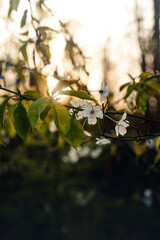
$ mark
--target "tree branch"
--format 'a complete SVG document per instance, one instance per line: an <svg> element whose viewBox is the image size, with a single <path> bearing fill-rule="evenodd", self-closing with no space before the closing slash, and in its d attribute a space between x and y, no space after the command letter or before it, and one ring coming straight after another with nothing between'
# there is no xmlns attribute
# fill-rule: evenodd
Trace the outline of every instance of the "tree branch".
<svg viewBox="0 0 160 240"><path fill-rule="evenodd" d="M18 96L24 99L29 100L35 101L38 100L34 98L29 96L18 93L8 89L1 87L0 86L0 90L6 91L13 94Z"/></svg>

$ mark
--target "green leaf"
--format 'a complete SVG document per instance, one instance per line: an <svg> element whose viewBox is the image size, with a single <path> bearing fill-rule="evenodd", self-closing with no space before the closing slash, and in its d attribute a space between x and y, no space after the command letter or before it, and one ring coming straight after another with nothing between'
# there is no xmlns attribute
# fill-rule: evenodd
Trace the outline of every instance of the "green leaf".
<svg viewBox="0 0 160 240"><path fill-rule="evenodd" d="M7 97L0 105L0 126L3 127L4 125L4 118L5 110L9 100L11 97Z"/></svg>
<svg viewBox="0 0 160 240"><path fill-rule="evenodd" d="M40 98L36 100L36 101L32 103L29 109L27 114L29 119L29 121L33 129L34 129L37 122L40 114L43 112L46 107L47 107L48 103L47 99L44 97L45 98Z"/></svg>
<svg viewBox="0 0 160 240"><path fill-rule="evenodd" d="M52 95L53 95L57 92L72 85L73 84L78 82L78 80L72 81L66 80L62 80L58 82L55 87L53 91L52 90Z"/></svg>
<svg viewBox="0 0 160 240"><path fill-rule="evenodd" d="M29 32L30 31L27 31L22 33L19 35L28 36Z"/></svg>
<svg viewBox="0 0 160 240"><path fill-rule="evenodd" d="M141 88L138 92L137 98L136 101L137 107L140 112L141 112L144 116L147 109L148 94L142 89Z"/></svg>
<svg viewBox="0 0 160 240"><path fill-rule="evenodd" d="M28 42L24 42L26 43L18 50L22 53L24 59L25 59L26 62L28 62L27 50L26 49Z"/></svg>
<svg viewBox="0 0 160 240"><path fill-rule="evenodd" d="M51 56L49 45L43 44L42 43L42 47L45 51L49 59Z"/></svg>
<svg viewBox="0 0 160 240"><path fill-rule="evenodd" d="M151 90L156 94L160 95L160 84L157 83L157 81L156 83L154 79L152 79L150 80L145 82L144 85L146 87L150 90Z"/></svg>
<svg viewBox="0 0 160 240"><path fill-rule="evenodd" d="M43 27L38 27L38 30L41 32L50 31L58 33L58 31L46 26L41 26Z"/></svg>
<svg viewBox="0 0 160 240"><path fill-rule="evenodd" d="M58 82L52 92L52 95L56 93L57 92L58 92L64 88L66 88L72 85L73 84L78 82L78 80L71 81L67 80L62 80Z"/></svg>
<svg viewBox="0 0 160 240"><path fill-rule="evenodd" d="M60 134L64 136L68 131L70 127L70 117L67 109L62 104L58 103L53 103L53 116L55 124L57 128L60 133Z"/></svg>
<svg viewBox="0 0 160 240"><path fill-rule="evenodd" d="M126 87L132 83L128 82L120 86L119 90L121 91Z"/></svg>
<svg viewBox="0 0 160 240"><path fill-rule="evenodd" d="M21 27L22 29L24 25L25 25L27 17L27 11L28 13L27 9L26 9L23 14L21 21Z"/></svg>
<svg viewBox="0 0 160 240"><path fill-rule="evenodd" d="M30 97L36 99L42 98L42 97L39 92L38 92L34 90L31 90L27 91L23 94Z"/></svg>
<svg viewBox="0 0 160 240"><path fill-rule="evenodd" d="M8 13L8 15L9 17L12 11L13 10L17 11L19 4L20 0L10 0L10 5Z"/></svg>
<svg viewBox="0 0 160 240"><path fill-rule="evenodd" d="M48 112L51 110L52 106L51 104L49 105L48 105L40 115L40 118L43 122L47 116Z"/></svg>
<svg viewBox="0 0 160 240"><path fill-rule="evenodd" d="M42 59L44 63L44 65L46 65L50 63L50 59L49 61L51 55L49 45L46 45L42 43L37 43L36 46L37 51L38 51L42 54L43 58Z"/></svg>
<svg viewBox="0 0 160 240"><path fill-rule="evenodd" d="M127 89L127 92L124 98L125 100L128 96L129 98L130 93L131 94L134 89L136 89L136 85L134 83L133 85L129 85Z"/></svg>
<svg viewBox="0 0 160 240"><path fill-rule="evenodd" d="M156 150L158 151L160 147L160 137L158 137L156 141Z"/></svg>
<svg viewBox="0 0 160 240"><path fill-rule="evenodd" d="M148 72L144 72L139 75L140 81L142 81L146 79L147 81L147 78L153 75L152 73Z"/></svg>
<svg viewBox="0 0 160 240"><path fill-rule="evenodd" d="M60 90L59 95L65 95L74 96L81 99L87 99L85 100L95 101L95 99L91 98L87 93L82 91L68 90L63 90L65 91L61 91Z"/></svg>
<svg viewBox="0 0 160 240"><path fill-rule="evenodd" d="M29 130L30 126L25 108L21 105L17 107L14 112L13 115L15 119L15 125L16 131L19 136L20 137L24 140L26 140Z"/></svg>
<svg viewBox="0 0 160 240"><path fill-rule="evenodd" d="M6 144L2 141L4 140L0 139L0 145L4 146L5 148L6 146Z"/></svg>
<svg viewBox="0 0 160 240"><path fill-rule="evenodd" d="M83 142L84 134L84 130L80 122L77 120L73 118L72 117L70 124L70 128L68 132L65 137L66 141L72 146L73 146L76 150L78 146Z"/></svg>
<svg viewBox="0 0 160 240"><path fill-rule="evenodd" d="M160 160L160 151L159 151L156 156L154 160L153 166L155 166Z"/></svg>
<svg viewBox="0 0 160 240"><path fill-rule="evenodd" d="M132 79L133 82L135 82L135 78L130 74L127 75Z"/></svg>

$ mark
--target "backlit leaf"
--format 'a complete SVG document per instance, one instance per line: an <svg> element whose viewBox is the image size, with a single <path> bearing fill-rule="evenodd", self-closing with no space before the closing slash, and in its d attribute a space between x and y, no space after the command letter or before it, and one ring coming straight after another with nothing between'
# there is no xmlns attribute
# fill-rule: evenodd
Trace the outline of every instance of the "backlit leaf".
<svg viewBox="0 0 160 240"><path fill-rule="evenodd" d="M34 102L32 104L29 108L27 115L28 115L29 121L33 129L34 129L40 115L44 110L47 107L48 103L47 99L44 97L45 98L40 98L38 99Z"/></svg>
<svg viewBox="0 0 160 240"><path fill-rule="evenodd" d="M68 90L63 90L65 91L61 91L60 90L59 95L65 95L74 96L81 99L87 99L85 100L96 101L94 99L90 97L87 93L82 91Z"/></svg>
<svg viewBox="0 0 160 240"><path fill-rule="evenodd" d="M19 50L22 54L24 59L25 59L26 62L28 62L27 50L26 49L28 43L26 42Z"/></svg>
<svg viewBox="0 0 160 240"><path fill-rule="evenodd" d="M53 95L57 92L67 87L68 87L77 82L77 80L73 81L66 80L62 80L58 82L55 87L53 91L52 90L52 95Z"/></svg>
<svg viewBox="0 0 160 240"><path fill-rule="evenodd" d="M27 9L26 9L23 14L21 21L21 27L22 29L24 25L25 25L27 17Z"/></svg>
<svg viewBox="0 0 160 240"><path fill-rule="evenodd" d="M21 105L19 106L15 109L15 110L13 114L15 119L15 126L17 134L24 140L26 140L29 130L30 126L27 115L25 108Z"/></svg>
<svg viewBox="0 0 160 240"><path fill-rule="evenodd" d="M142 89L141 88L138 92L136 102L138 110L139 110L144 116L147 109L148 94Z"/></svg>
<svg viewBox="0 0 160 240"><path fill-rule="evenodd" d="M13 10L17 11L19 4L20 0L10 0L10 5L8 15L9 17L12 11Z"/></svg>
<svg viewBox="0 0 160 240"><path fill-rule="evenodd" d="M146 79L154 74L151 74L153 73L148 72L144 72L139 75L140 81L148 80Z"/></svg>
<svg viewBox="0 0 160 240"><path fill-rule="evenodd" d="M65 137L66 141L72 146L73 146L76 150L78 146L83 142L84 134L84 130L80 122L77 120L73 118L72 117L70 124L70 128Z"/></svg>
<svg viewBox="0 0 160 240"><path fill-rule="evenodd" d="M127 89L127 92L124 98L125 99L129 97L129 96L136 87L136 85L129 85Z"/></svg>
<svg viewBox="0 0 160 240"><path fill-rule="evenodd" d="M3 127L4 123L4 118L5 110L9 100L11 97L7 97L0 105L0 126Z"/></svg>
<svg viewBox="0 0 160 240"><path fill-rule="evenodd" d="M58 103L53 103L53 116L55 124L57 128L60 133L60 134L64 136L68 131L70 127L70 117L67 109L62 104Z"/></svg>
<svg viewBox="0 0 160 240"><path fill-rule="evenodd" d="M44 118L46 118L49 111L50 111L52 107L51 103L50 105L48 105L40 115L40 118L42 121L46 119Z"/></svg>
<svg viewBox="0 0 160 240"><path fill-rule="evenodd" d="M153 166L155 166L160 160L160 151L159 151L156 156L154 160Z"/></svg>
<svg viewBox="0 0 160 240"><path fill-rule="evenodd" d="M27 91L23 94L25 95L35 99L38 99L42 97L39 92L38 92L34 90L31 90Z"/></svg>
<svg viewBox="0 0 160 240"><path fill-rule="evenodd" d="M157 149L157 152L160 147L160 137L158 137L156 141L156 151Z"/></svg>
<svg viewBox="0 0 160 240"><path fill-rule="evenodd" d="M132 83L128 82L120 86L119 90L121 91L126 87Z"/></svg>
<svg viewBox="0 0 160 240"><path fill-rule="evenodd" d="M145 82L145 86L151 90L156 94L160 95L160 84L158 84L158 83L153 80L155 79L151 79L151 80Z"/></svg>

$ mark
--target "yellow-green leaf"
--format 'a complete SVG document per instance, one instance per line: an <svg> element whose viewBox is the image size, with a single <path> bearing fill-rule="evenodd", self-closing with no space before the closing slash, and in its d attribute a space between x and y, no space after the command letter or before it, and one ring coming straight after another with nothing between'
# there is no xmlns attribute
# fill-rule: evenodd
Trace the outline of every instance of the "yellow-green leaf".
<svg viewBox="0 0 160 240"><path fill-rule="evenodd" d="M78 146L83 142L84 134L84 130L80 122L77 120L73 118L72 117L70 124L70 128L68 132L65 137L66 141L72 146L73 146L76 150Z"/></svg>
<svg viewBox="0 0 160 240"><path fill-rule="evenodd" d="M53 95L57 92L60 91L65 88L70 86L78 81L79 80L72 81L66 80L62 80L60 81L59 81L52 92L52 96Z"/></svg>
<svg viewBox="0 0 160 240"><path fill-rule="evenodd" d="M140 81L142 81L153 75L152 73L148 72L144 72L139 75Z"/></svg>
<svg viewBox="0 0 160 240"><path fill-rule="evenodd" d="M53 103L53 116L55 124L58 130L62 136L65 136L68 131L70 127L70 117L67 109L62 104L58 103Z"/></svg>
<svg viewBox="0 0 160 240"><path fill-rule="evenodd" d="M4 118L5 110L9 100L11 97L7 97L0 105L0 126L3 127L4 123Z"/></svg>
<svg viewBox="0 0 160 240"><path fill-rule="evenodd" d="M138 92L136 102L138 110L139 110L144 116L147 109L148 94L142 89L141 88Z"/></svg>
<svg viewBox="0 0 160 240"><path fill-rule="evenodd" d="M27 17L27 9L26 9L23 14L21 21L21 27L22 29L24 25L25 25Z"/></svg>
<svg viewBox="0 0 160 240"><path fill-rule="evenodd" d="M19 105L21 106L18 106L15 110L13 114L15 119L15 126L17 134L24 140L26 140L29 130L30 126L27 115L25 108L24 109L23 105Z"/></svg>
<svg viewBox="0 0 160 240"><path fill-rule="evenodd" d="M26 62L28 62L27 50L26 49L28 42L26 42L19 50L22 54L24 59L25 59Z"/></svg>
<svg viewBox="0 0 160 240"><path fill-rule="evenodd" d="M9 17L12 11L13 10L17 11L19 4L20 0L10 0L10 5L8 13L8 15Z"/></svg>
<svg viewBox="0 0 160 240"><path fill-rule="evenodd" d="M149 89L153 91L155 93L159 95L160 95L160 84L159 84L153 80L152 79L150 80L145 82L145 86Z"/></svg>
<svg viewBox="0 0 160 240"><path fill-rule="evenodd" d="M157 152L160 147L160 137L158 137L156 141L156 151L157 149Z"/></svg>
<svg viewBox="0 0 160 240"><path fill-rule="evenodd" d="M153 163L154 167L160 160L160 151L159 151L156 156L154 160L154 165Z"/></svg>
<svg viewBox="0 0 160 240"><path fill-rule="evenodd" d="M63 90L65 91L60 91L59 94L61 95L65 95L74 96L81 99L87 99L85 100L95 101L95 99L91 98L86 92L82 91L68 90Z"/></svg>
<svg viewBox="0 0 160 240"><path fill-rule="evenodd" d="M27 91L23 94L25 95L35 99L38 99L42 97L39 92L32 90L28 90L30 91Z"/></svg>
<svg viewBox="0 0 160 240"><path fill-rule="evenodd" d="M48 103L47 99L44 97L45 98L40 98L38 99L34 102L32 104L29 108L28 113L27 113L29 121L33 129L34 129L40 115L44 110L47 107Z"/></svg>

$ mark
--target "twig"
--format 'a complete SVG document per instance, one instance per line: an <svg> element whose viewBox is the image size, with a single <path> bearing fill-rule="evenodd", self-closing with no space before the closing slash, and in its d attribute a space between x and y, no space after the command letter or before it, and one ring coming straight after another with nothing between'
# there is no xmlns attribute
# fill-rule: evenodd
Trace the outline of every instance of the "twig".
<svg viewBox="0 0 160 240"><path fill-rule="evenodd" d="M147 122L148 121L156 123L160 123L160 120L157 120L146 117L141 116L133 114L127 113L127 116L140 119L146 121ZM124 113L125 112L111 111L107 111L106 114L115 115L123 115Z"/></svg>
<svg viewBox="0 0 160 240"><path fill-rule="evenodd" d="M18 93L8 89L1 87L0 86L0 90L6 91L10 93L14 93L13 94L18 96L24 99L35 101L38 100L34 98L29 96Z"/></svg>

